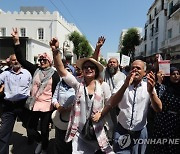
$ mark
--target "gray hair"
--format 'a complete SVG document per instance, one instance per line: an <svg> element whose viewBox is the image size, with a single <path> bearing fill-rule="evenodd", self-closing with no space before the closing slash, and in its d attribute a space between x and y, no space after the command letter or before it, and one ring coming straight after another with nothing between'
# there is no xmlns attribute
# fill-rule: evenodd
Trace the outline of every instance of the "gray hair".
<svg viewBox="0 0 180 154"><path fill-rule="evenodd" d="M139 61L143 63L144 65L144 71L146 71L147 67L146 61L145 63L144 61L137 59L139 60L135 60L133 63L136 61Z"/></svg>

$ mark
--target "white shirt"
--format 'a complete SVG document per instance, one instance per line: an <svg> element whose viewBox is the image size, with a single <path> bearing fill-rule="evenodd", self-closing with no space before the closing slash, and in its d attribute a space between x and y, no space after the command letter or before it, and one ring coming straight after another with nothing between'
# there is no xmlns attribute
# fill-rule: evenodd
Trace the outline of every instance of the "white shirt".
<svg viewBox="0 0 180 154"><path fill-rule="evenodd" d="M133 85L130 85L125 91L121 101L119 103L118 107L120 108L120 112L118 116L118 121L125 129L129 130L138 131L142 129L146 126L147 122L147 113L150 101L150 97L147 90L147 83L146 81L142 81L137 87L136 90ZM121 87L124 83L124 81L120 81L115 88L113 92L114 93L116 93Z"/></svg>
<svg viewBox="0 0 180 154"><path fill-rule="evenodd" d="M107 82L110 87L111 93L113 93L114 86L115 87L118 83L119 81L123 80L123 82L126 78L126 75L124 73L120 72L120 70L117 71L116 74L115 74L111 77L107 70L108 69L105 69L104 74L104 81Z"/></svg>
<svg viewBox="0 0 180 154"><path fill-rule="evenodd" d="M100 112L104 107L106 103L107 104L109 99L111 95L111 92L109 86L106 82L102 82L101 86L103 101L102 103L95 104L92 106L96 106L96 109L99 109ZM77 97L76 95L76 99L79 99L80 103L81 101L80 106L81 115L80 118L80 123L84 124L79 126L79 130L82 130L82 126L83 128L85 121L86 123L86 117L87 113L85 109L86 108L85 95L84 90L80 92L81 94L80 98L79 96ZM77 93L79 89L79 86L81 82L82 78L76 79L78 78L75 78L72 74L68 72L66 76L62 77L62 78L69 86L74 88L75 89L75 93ZM87 93L87 89L86 87L86 91ZM95 95L93 95L92 100L94 96Z"/></svg>

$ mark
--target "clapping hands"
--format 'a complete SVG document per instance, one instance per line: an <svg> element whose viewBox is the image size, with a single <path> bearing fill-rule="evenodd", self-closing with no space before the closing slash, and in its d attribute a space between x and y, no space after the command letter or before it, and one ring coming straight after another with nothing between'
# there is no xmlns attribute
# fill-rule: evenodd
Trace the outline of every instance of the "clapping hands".
<svg viewBox="0 0 180 154"><path fill-rule="evenodd" d="M165 75L163 71L159 71L157 74L157 81L160 85L161 84L163 80Z"/></svg>
<svg viewBox="0 0 180 154"><path fill-rule="evenodd" d="M152 93L155 85L155 76L153 72L151 70L151 72L147 74L147 89L149 93Z"/></svg>

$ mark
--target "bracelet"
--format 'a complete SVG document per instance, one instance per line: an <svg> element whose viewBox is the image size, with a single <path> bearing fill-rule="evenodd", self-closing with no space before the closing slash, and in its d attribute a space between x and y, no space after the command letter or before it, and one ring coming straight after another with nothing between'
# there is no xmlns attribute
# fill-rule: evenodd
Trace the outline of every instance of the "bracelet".
<svg viewBox="0 0 180 154"><path fill-rule="evenodd" d="M60 51L60 48L57 48L52 51L54 52L56 52Z"/></svg>

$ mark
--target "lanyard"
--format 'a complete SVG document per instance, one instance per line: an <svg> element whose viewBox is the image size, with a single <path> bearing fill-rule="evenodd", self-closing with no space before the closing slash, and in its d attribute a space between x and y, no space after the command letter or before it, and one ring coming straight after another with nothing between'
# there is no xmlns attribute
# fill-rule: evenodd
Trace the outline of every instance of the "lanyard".
<svg viewBox="0 0 180 154"><path fill-rule="evenodd" d="M133 116L134 111L135 101L136 96L137 88L132 89L134 90L134 94L132 106L132 114L131 118L130 127L132 126Z"/></svg>

